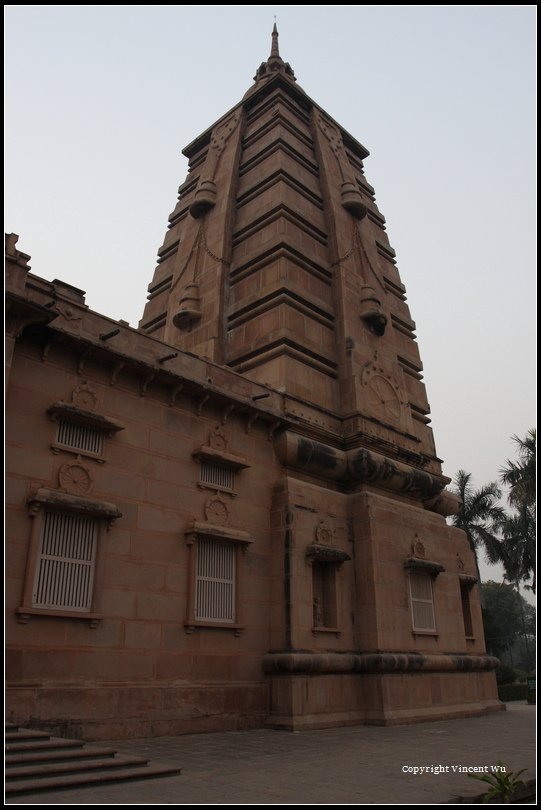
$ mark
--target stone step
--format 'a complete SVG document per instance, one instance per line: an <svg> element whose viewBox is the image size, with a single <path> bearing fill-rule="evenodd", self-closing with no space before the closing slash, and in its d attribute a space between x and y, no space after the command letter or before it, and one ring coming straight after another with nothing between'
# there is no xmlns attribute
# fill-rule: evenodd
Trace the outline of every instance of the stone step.
<svg viewBox="0 0 541 810"><path fill-rule="evenodd" d="M136 756L128 756L118 755L110 758L105 757L97 759L83 759L78 761L47 763L40 763L32 765L9 767L5 773L6 783L10 784L11 780L18 779L40 777L48 777L54 775L76 773L85 774L98 770L106 770L110 768L143 767L148 764L148 759Z"/></svg>
<svg viewBox="0 0 541 810"><path fill-rule="evenodd" d="M28 740L19 742L11 742L6 745L6 753L22 752L29 751L45 750L64 749L81 748L85 745L83 741L47 737L47 739Z"/></svg>
<svg viewBox="0 0 541 810"><path fill-rule="evenodd" d="M5 760L5 764L7 768L14 766L36 763L71 761L77 761L81 759L105 757L112 757L117 753L116 749L110 748L94 748L85 746L84 748L76 748L65 750L60 749L32 751L25 753L7 753Z"/></svg>
<svg viewBox="0 0 541 810"><path fill-rule="evenodd" d="M11 742L29 740L41 740L50 739L50 735L46 732L30 729L18 729L16 730L6 730L5 735L5 742Z"/></svg>
<svg viewBox="0 0 541 810"><path fill-rule="evenodd" d="M83 774L77 774L61 775L24 780L24 779L6 783L5 793L10 795L87 786L123 781L137 780L176 775L180 774L180 769L156 764L149 764L144 766L113 769L106 772L98 772Z"/></svg>

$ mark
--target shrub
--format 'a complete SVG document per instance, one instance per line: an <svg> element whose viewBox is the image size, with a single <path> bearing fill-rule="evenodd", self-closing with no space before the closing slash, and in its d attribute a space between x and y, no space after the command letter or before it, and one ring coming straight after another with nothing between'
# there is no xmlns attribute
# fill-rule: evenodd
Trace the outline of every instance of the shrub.
<svg viewBox="0 0 541 810"><path fill-rule="evenodd" d="M526 682L526 678L528 674L526 671L516 668L514 669L515 673L516 681L520 683L524 683Z"/></svg>
<svg viewBox="0 0 541 810"><path fill-rule="evenodd" d="M507 684L512 684L516 679L516 674L514 669L506 665L500 663L496 670L496 677L498 685Z"/></svg>
<svg viewBox="0 0 541 810"><path fill-rule="evenodd" d="M502 702L506 702L520 700L526 700L527 696L527 684L511 683L501 684L498 687L498 697Z"/></svg>

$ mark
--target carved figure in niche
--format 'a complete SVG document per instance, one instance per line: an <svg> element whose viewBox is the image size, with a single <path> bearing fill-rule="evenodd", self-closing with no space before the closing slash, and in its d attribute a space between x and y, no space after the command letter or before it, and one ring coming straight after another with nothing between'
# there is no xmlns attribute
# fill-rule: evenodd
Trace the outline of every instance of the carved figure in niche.
<svg viewBox="0 0 541 810"><path fill-rule="evenodd" d="M323 616L323 612L320 600L318 597L314 597L313 602L313 621L314 627L324 627Z"/></svg>
<svg viewBox="0 0 541 810"><path fill-rule="evenodd" d="M413 549L414 555L415 556L419 558L425 558L426 554L424 545L421 541L417 540L413 545Z"/></svg>
<svg viewBox="0 0 541 810"><path fill-rule="evenodd" d="M332 530L324 520L323 520L318 523L315 534L317 543L325 545L332 543L332 536L333 538Z"/></svg>

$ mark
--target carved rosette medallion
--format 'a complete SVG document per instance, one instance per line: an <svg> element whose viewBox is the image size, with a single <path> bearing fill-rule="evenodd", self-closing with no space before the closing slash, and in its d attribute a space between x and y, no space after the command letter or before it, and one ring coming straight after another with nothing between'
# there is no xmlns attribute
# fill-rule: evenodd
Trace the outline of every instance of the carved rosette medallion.
<svg viewBox="0 0 541 810"><path fill-rule="evenodd" d="M91 489L93 482L93 477L89 469L81 463L79 456L75 462L68 462L60 467L58 473L59 487L69 494L80 496L86 495Z"/></svg>
<svg viewBox="0 0 541 810"><path fill-rule="evenodd" d="M217 426L216 429L209 433L208 440L208 446L217 451L225 452L227 448L228 441L226 436L219 426Z"/></svg>
<svg viewBox="0 0 541 810"><path fill-rule="evenodd" d="M84 410L96 410L99 403L97 395L93 388L85 381L83 381L72 391L72 404Z"/></svg>
<svg viewBox="0 0 541 810"><path fill-rule="evenodd" d="M403 411L403 404L398 386L392 375L386 372L384 368L376 363L368 363L364 368L361 375L361 383L364 394L364 401L368 412L383 422L394 424L400 423Z"/></svg>
<svg viewBox="0 0 541 810"><path fill-rule="evenodd" d="M228 506L220 496L214 496L206 501L204 508L205 517L208 522L215 525L224 526L228 523L230 514Z"/></svg>

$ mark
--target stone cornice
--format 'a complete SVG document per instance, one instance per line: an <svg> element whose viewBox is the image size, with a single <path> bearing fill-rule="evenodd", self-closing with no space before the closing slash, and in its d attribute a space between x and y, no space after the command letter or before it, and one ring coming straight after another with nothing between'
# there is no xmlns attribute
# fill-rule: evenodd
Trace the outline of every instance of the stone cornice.
<svg viewBox="0 0 541 810"><path fill-rule="evenodd" d="M433 672L442 672L451 671L468 672L493 671L500 663L497 658L487 655L450 654L422 654L406 652L360 653L317 653L292 652L288 653L270 653L263 657L263 671L270 673L359 673Z"/></svg>
<svg viewBox="0 0 541 810"><path fill-rule="evenodd" d="M283 448L290 440L284 438L277 446L278 456L286 465L335 480L369 482L386 489L403 492L426 501L426 507L441 514L451 515L455 506L452 496L442 490L449 479L425 471L421 467L433 460L412 452L402 461L405 452L397 446L396 450L360 433L343 440L343 428L350 417L323 411L283 393L251 380L229 368L181 350L130 326L124 320L116 321L87 308L83 292L58 280L50 282L17 267L6 281L6 295L12 317L32 309L32 323L41 323L46 336L44 357L55 342L76 351L79 358L77 373L81 373L89 357L111 368L110 384L114 385L119 374L129 370L141 378L141 396L149 395L155 383L169 388L171 406L181 392L196 401L198 416L207 403L223 409L224 419L232 412L245 418L247 431L256 419L266 423L270 438L278 431L295 427L295 443L302 443L310 462L299 459ZM323 455L333 461L330 466L313 461L320 455L318 448L322 448ZM369 443L371 450L361 446L346 447L350 441ZM17 277L24 274L24 283ZM326 442L317 441L316 436Z"/></svg>
<svg viewBox="0 0 541 810"><path fill-rule="evenodd" d="M392 459L385 455L362 447L345 450L300 435L288 429L275 439L275 449L278 457L284 465L307 473L335 481L371 484L385 490L422 500L428 510L446 515L455 513L459 506L458 498L449 492L442 492L449 479L443 476L434 475L411 465Z"/></svg>

